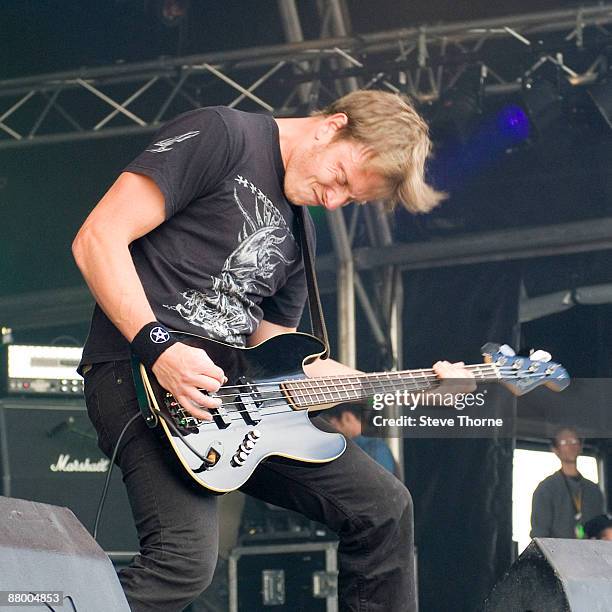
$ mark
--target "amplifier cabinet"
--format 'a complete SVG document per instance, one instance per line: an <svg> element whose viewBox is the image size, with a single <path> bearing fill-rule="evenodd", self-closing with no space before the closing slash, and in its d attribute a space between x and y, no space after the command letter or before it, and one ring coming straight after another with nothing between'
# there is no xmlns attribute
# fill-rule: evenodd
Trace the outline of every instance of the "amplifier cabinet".
<svg viewBox="0 0 612 612"><path fill-rule="evenodd" d="M0 472L2 477L0 493L5 496L68 507L91 533L107 470L110 462L97 447L96 432L90 423L83 400L32 398L11 398L0 400ZM98 531L98 544L109 553L121 552L135 554L139 547L127 496L121 478L120 470L115 466Z"/></svg>
<svg viewBox="0 0 612 612"><path fill-rule="evenodd" d="M312 612L338 612L337 583L337 542L311 542L307 543L277 544L238 547L231 551L228 566L229 594L229 612L265 612L271 609L281 612L307 611Z"/></svg>

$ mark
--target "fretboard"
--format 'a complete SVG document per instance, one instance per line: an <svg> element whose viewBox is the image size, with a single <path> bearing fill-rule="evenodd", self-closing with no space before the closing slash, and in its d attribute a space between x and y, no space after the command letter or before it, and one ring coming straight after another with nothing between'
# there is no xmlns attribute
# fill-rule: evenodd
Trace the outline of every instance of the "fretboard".
<svg viewBox="0 0 612 612"><path fill-rule="evenodd" d="M307 378L284 383L283 387L290 394L295 406L299 408L306 408L322 405L368 399L378 394L397 393L417 393L421 391L435 390L441 382L432 369L420 369L378 373L315 378ZM475 382L485 382L499 379L499 375L496 365L483 363L465 367L473 374Z"/></svg>

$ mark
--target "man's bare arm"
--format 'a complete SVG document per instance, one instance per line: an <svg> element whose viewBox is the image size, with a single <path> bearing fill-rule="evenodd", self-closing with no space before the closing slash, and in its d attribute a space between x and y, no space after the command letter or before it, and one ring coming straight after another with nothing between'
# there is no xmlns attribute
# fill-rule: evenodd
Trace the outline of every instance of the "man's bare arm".
<svg viewBox="0 0 612 612"><path fill-rule="evenodd" d="M165 220L164 196L152 179L134 173L123 173L95 207L77 234L72 247L75 260L98 304L127 340L131 341L142 327L156 318L149 303L131 257L129 246L133 241L151 231ZM209 413L194 406L194 404L208 408L219 406L219 401L206 396L198 390L217 391L224 378L222 370L211 361L204 351L177 342L169 348L154 362L153 371L161 385L173 394L184 407L196 417L210 419Z"/></svg>

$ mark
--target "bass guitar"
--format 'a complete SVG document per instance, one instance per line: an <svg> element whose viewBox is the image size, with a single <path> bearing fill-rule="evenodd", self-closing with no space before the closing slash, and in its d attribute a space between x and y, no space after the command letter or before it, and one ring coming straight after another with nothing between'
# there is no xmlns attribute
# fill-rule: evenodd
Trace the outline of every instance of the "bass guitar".
<svg viewBox="0 0 612 612"><path fill-rule="evenodd" d="M194 417L167 391L160 386L152 372L139 363L135 370L136 384L147 398L140 401L143 414L150 426L161 425L182 465L199 484L216 493L226 493L237 489L247 481L259 463L267 457L278 456L311 463L328 462L340 456L347 446L342 434L321 431L311 423L308 412L328 408L342 402L368 399L379 393L433 391L441 382L431 369L408 370L379 373L311 378L305 376L302 366L314 360L324 352L323 344L315 337L299 332L278 335L254 347L240 348L195 335L171 332L181 342L205 350L212 360L223 369L228 381L212 396L222 399L221 407L211 410L213 421L204 421ZM516 356L509 347L489 343L482 348L484 363L465 366L474 376L475 382L499 381L519 396L543 384L556 391L564 389L570 382L564 367L550 361L550 355L539 350L529 358Z"/></svg>

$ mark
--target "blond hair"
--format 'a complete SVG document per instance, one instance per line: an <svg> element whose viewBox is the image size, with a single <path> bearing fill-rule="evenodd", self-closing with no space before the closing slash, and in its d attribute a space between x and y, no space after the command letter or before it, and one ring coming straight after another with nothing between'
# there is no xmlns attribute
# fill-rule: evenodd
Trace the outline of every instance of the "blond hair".
<svg viewBox="0 0 612 612"><path fill-rule="evenodd" d="M388 92L369 90L360 90L348 94L313 114L326 116L344 112L348 119L347 125L337 132L336 140L352 140L365 146L373 169L387 179L388 190L383 199L388 208L393 208L399 201L412 213L428 213L447 196L425 183L425 165L432 152L428 126L409 101L399 95Z"/></svg>

